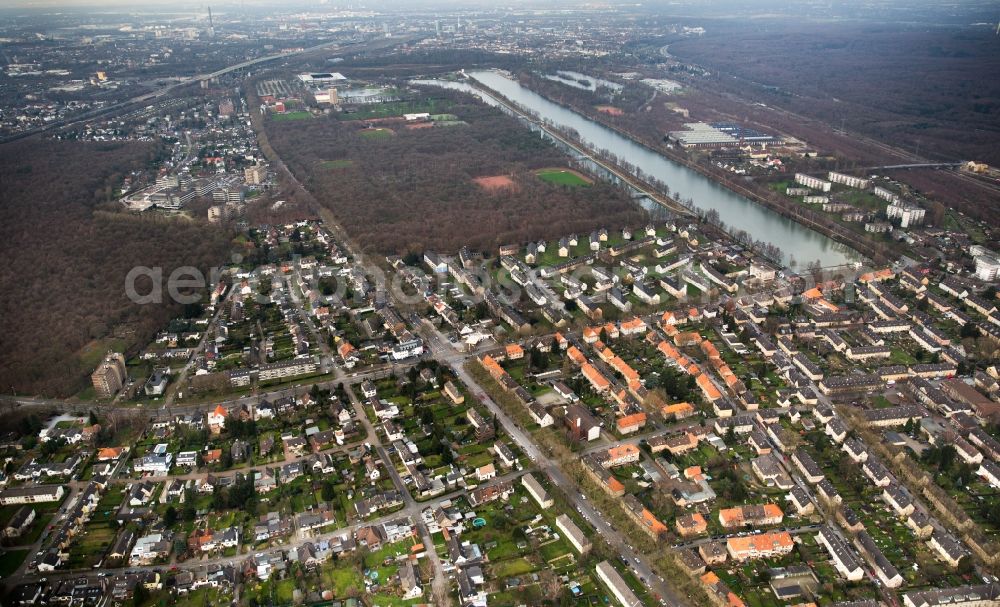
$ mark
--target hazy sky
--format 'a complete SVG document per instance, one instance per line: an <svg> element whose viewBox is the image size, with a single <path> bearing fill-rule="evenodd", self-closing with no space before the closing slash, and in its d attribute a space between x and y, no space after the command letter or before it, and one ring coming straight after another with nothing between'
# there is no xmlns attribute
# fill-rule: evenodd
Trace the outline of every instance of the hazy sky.
<svg viewBox="0 0 1000 607"><path fill-rule="evenodd" d="M591 9L610 6L632 11L705 18L752 16L781 16L787 18L865 20L889 22L913 20L930 24L936 22L936 16L949 23L968 23L976 21L995 21L1000 15L996 0L961 0L945 3L933 0L785 0L214 0L61 0L0 0L0 11L10 13L91 10L134 13L151 12L158 13L203 12L209 6L219 15L242 9L251 9L257 13L272 11L276 13L321 12L349 9L385 13L396 11L429 11L454 12L464 7L469 9L582 8Z"/></svg>
<svg viewBox="0 0 1000 607"><path fill-rule="evenodd" d="M430 5L457 8L462 6L499 8L531 6L541 8L548 6L568 7L573 6L590 8L603 5L618 6L632 6L716 9L723 12L728 9L755 7L762 9L768 6L793 10L798 6L803 8L812 5L830 6L831 2L814 0L557 0L370 0L366 1L346 0L199 0L102 0L2 0L1 7L60 7L71 8L104 7L127 8L135 10L170 7L180 9L212 5L220 7L245 5L260 8L273 7L281 11L293 6L297 11L305 7L328 8L348 8L382 10L406 9ZM838 0L832 5L864 7L874 7L923 8L942 4L937 0ZM990 5L993 0L959 0L947 4L959 10Z"/></svg>

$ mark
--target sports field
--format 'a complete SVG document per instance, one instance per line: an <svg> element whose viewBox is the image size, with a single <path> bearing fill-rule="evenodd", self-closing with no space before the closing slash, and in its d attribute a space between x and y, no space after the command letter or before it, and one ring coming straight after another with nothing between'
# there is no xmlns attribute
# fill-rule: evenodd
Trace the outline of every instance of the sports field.
<svg viewBox="0 0 1000 607"><path fill-rule="evenodd" d="M312 118L312 115L307 111L293 111L293 112L273 114L272 119L276 121L287 121L306 120Z"/></svg>
<svg viewBox="0 0 1000 607"><path fill-rule="evenodd" d="M487 176L475 178L473 181L482 188L490 192L496 192L502 190L515 188L516 185L509 175L497 175L495 176Z"/></svg>
<svg viewBox="0 0 1000 607"><path fill-rule="evenodd" d="M584 186L588 186L592 184L593 180L576 171L569 169L548 168L538 170L535 172L538 177L544 181L555 184L573 187Z"/></svg>
<svg viewBox="0 0 1000 607"><path fill-rule="evenodd" d="M382 139L390 137L395 133L391 130L386 128L376 128L372 129L363 129L361 132L361 136L367 139Z"/></svg>
<svg viewBox="0 0 1000 607"><path fill-rule="evenodd" d="M361 120L397 117L410 113L433 113L437 110L448 109L451 104L445 100L429 98L419 100L376 103L355 106L351 107L350 111L338 112L335 117L340 120Z"/></svg>

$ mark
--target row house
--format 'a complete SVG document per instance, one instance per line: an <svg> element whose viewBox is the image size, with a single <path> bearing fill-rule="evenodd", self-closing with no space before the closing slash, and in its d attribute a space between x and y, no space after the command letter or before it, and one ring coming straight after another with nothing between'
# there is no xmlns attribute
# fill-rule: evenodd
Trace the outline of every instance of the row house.
<svg viewBox="0 0 1000 607"><path fill-rule="evenodd" d="M859 581L864 578L864 570L857 558L846 543L842 540L838 534L828 527L823 527L816 536L817 543L821 545L827 550L836 569L841 575L849 581Z"/></svg>
<svg viewBox="0 0 1000 607"><path fill-rule="evenodd" d="M855 537L855 543L859 550L865 557L872 566L879 580L888 588L896 588L902 585L903 579L899 572L885 556L872 537L866 531L862 530Z"/></svg>
<svg viewBox="0 0 1000 607"><path fill-rule="evenodd" d="M642 504L634 495L626 495L623 499L623 503L626 514L639 526L642 531L649 535L654 539L658 539L665 535L669 529L660 521L647 509Z"/></svg>
<svg viewBox="0 0 1000 607"><path fill-rule="evenodd" d="M738 537L731 537L726 539L726 548L729 555L734 561L743 561L752 559L771 558L782 556L791 552L794 546L794 541L788 532L781 531Z"/></svg>
<svg viewBox="0 0 1000 607"><path fill-rule="evenodd" d="M811 514L815 511L815 507L808 494L805 490L798 486L794 486L784 499L791 504L795 508L795 513L799 516L807 516Z"/></svg>
<svg viewBox="0 0 1000 607"><path fill-rule="evenodd" d="M792 456L792 460L806 480L811 484L815 484L822 480L825 476L820 467L810 455L800 448Z"/></svg>
<svg viewBox="0 0 1000 607"><path fill-rule="evenodd" d="M783 512L777 504L771 503L760 505L746 505L729 508L721 509L718 516L720 524L725 528L730 528L743 526L754 527L780 524L783 519Z"/></svg>
<svg viewBox="0 0 1000 607"><path fill-rule="evenodd" d="M591 477L593 481L607 493L615 497L620 497L624 495L625 491L625 486L619 481L614 476L602 463L596 456L585 456L582 460L585 472Z"/></svg>

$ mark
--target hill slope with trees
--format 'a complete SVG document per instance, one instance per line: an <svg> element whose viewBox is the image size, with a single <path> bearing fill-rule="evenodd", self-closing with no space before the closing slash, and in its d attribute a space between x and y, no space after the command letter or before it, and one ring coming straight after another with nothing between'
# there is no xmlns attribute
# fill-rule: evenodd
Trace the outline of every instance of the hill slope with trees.
<svg viewBox="0 0 1000 607"><path fill-rule="evenodd" d="M143 343L181 308L175 304L135 305L125 296L125 276L133 266L163 267L165 277L177 266L190 265L203 268L225 261L230 236L216 227L190 220L132 216L114 211L113 188L133 169L147 166L162 150L151 144L89 143L31 139L0 146L0 238L5 262L0 268L0 382L3 392L69 396L87 385L93 367L110 344L129 349Z"/></svg>

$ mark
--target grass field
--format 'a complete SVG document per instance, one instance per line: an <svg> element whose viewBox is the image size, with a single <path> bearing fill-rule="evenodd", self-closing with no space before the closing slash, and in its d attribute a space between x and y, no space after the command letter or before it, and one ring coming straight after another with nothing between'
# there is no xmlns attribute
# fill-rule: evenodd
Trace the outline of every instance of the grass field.
<svg viewBox="0 0 1000 607"><path fill-rule="evenodd" d="M54 515L45 513L36 513L36 517L32 524L25 533L18 537L11 540L14 545L25 546L29 546L35 543L40 537L42 533L51 521Z"/></svg>
<svg viewBox="0 0 1000 607"><path fill-rule="evenodd" d="M23 562L28 552L27 550L8 550L0 554L0 576L5 578L14 573Z"/></svg>
<svg viewBox="0 0 1000 607"><path fill-rule="evenodd" d="M329 170L345 168L349 167L353 165L353 161L348 159L340 159L338 160L332 160L322 161L321 166L325 169L331 169Z"/></svg>
<svg viewBox="0 0 1000 607"><path fill-rule="evenodd" d="M361 136L367 139L385 139L391 137L394 133L389 129L381 128L377 128L373 129L365 129L361 131Z"/></svg>
<svg viewBox="0 0 1000 607"><path fill-rule="evenodd" d="M276 121L291 121L312 119L312 115L307 111L295 111L282 114L273 114L272 119Z"/></svg>
<svg viewBox="0 0 1000 607"><path fill-rule="evenodd" d="M83 535L75 539L69 550L69 557L67 561L67 566L76 568L85 567L90 567L100 562L116 536L116 531L106 522L92 522L85 523Z"/></svg>
<svg viewBox="0 0 1000 607"><path fill-rule="evenodd" d="M870 193L865 191L844 187L837 187L837 199L867 210L878 211L884 209L887 205L887 203Z"/></svg>
<svg viewBox="0 0 1000 607"><path fill-rule="evenodd" d="M536 171L536 175L544 181L558 185L573 187L588 186L592 184L592 180L573 170L567 169L549 168L551 169L541 169Z"/></svg>
<svg viewBox="0 0 1000 607"><path fill-rule="evenodd" d="M173 599L173 604L178 607L213 607L217 605L230 603L225 596L219 589L213 588L200 588L189 592L179 595Z"/></svg>
<svg viewBox="0 0 1000 607"><path fill-rule="evenodd" d="M379 103L357 106L356 110L338 113L337 117L342 120L363 120L367 119L395 117L411 113L443 113L439 110L448 109L451 104L443 100L429 99L422 100Z"/></svg>

